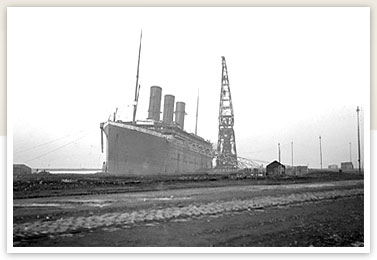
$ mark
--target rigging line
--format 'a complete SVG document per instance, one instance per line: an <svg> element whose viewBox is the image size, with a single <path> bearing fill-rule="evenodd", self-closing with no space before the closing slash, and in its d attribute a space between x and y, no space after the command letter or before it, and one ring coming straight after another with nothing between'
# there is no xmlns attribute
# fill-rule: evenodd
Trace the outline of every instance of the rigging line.
<svg viewBox="0 0 377 260"><path fill-rule="evenodd" d="M54 149L47 152L43 154L29 160L25 161L25 163L38 159L44 156L61 149L64 148L64 147L69 145L87 136L88 135L83 135L85 136L82 136L66 144Z"/></svg>
<svg viewBox="0 0 377 260"><path fill-rule="evenodd" d="M265 161L260 159L256 159L244 157L238 156L238 158L249 161L257 163L268 163L268 161Z"/></svg>
<svg viewBox="0 0 377 260"><path fill-rule="evenodd" d="M66 138L72 135L73 134L70 134L63 137L60 137L53 140L51 140L47 142L40 144L24 150L20 151L15 151L16 154L25 153L23 152L29 151L42 146L55 142L59 140L65 139Z"/></svg>
<svg viewBox="0 0 377 260"><path fill-rule="evenodd" d="M57 138L41 144L39 144L30 148L23 150L14 151L15 154L20 154L37 148L54 142L61 140L66 138L77 134L84 133L95 132L93 131L97 129L92 129L88 130L82 130L75 133L71 134L61 137Z"/></svg>

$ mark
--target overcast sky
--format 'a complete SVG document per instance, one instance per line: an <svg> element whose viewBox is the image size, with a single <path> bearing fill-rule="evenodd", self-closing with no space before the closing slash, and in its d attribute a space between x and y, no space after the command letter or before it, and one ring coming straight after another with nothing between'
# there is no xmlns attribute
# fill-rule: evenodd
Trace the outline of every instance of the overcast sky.
<svg viewBox="0 0 377 260"><path fill-rule="evenodd" d="M162 87L162 94L176 95L176 101L186 102L186 115L185 130L194 133L197 91L200 95L198 135L217 143L219 99L221 86L221 55L226 58L234 110L236 143L239 156L269 162L278 158L277 143L281 143L282 162L291 165L291 142L294 142L294 164L320 167L318 136L322 135L323 167L350 160L350 141L354 166L357 159L357 122L356 107L361 106L361 123L364 123L364 109L368 109L370 68L369 63L369 8L40 8L7 8L7 68L9 120L13 122L13 154L15 163L25 163L34 167L100 168L106 155L101 154L99 123L105 121L118 108L118 120L131 120L140 32L143 30L140 76L141 88L137 118L141 120L147 117L150 86L155 85Z"/></svg>

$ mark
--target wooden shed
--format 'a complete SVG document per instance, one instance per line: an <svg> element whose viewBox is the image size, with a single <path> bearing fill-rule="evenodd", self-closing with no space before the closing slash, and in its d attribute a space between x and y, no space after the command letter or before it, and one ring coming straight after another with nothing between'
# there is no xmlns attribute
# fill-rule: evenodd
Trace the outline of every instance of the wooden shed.
<svg viewBox="0 0 377 260"><path fill-rule="evenodd" d="M285 166L282 164L275 160L266 166L266 174L267 176L284 175L285 173Z"/></svg>

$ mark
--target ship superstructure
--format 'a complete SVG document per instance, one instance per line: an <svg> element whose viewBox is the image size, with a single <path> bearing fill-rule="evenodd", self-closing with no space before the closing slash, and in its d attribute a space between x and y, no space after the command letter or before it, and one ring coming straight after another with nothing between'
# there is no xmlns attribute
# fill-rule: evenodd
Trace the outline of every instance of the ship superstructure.
<svg viewBox="0 0 377 260"><path fill-rule="evenodd" d="M106 162L107 172L112 174L129 175L144 175L167 174L192 173L203 170L212 168L212 144L197 135L189 133L183 130L185 110L184 112L185 103L181 102L176 102L175 121L171 120L173 116L173 106L168 103L175 99L173 95L165 95L164 120L158 120L160 112L158 106L161 88L152 85L150 100L149 118L144 121L129 122L115 121L108 121L101 124L101 128L106 137Z"/></svg>
<svg viewBox="0 0 377 260"><path fill-rule="evenodd" d="M139 77L140 54L141 48L141 36L140 42L134 105L133 120L129 122L125 122L114 119L100 124L101 132L102 151L104 146L104 140L103 135L106 135L106 161L104 164L104 171L110 174L121 175L147 175L170 174L193 173L212 168L213 152L211 143L197 135L184 131L185 109L186 104L183 102L175 102L175 96L168 94L164 96L163 113L162 121L160 118L161 110L162 87L156 86L150 87L150 96L148 114L148 118L142 121L135 118L140 88L138 83Z"/></svg>

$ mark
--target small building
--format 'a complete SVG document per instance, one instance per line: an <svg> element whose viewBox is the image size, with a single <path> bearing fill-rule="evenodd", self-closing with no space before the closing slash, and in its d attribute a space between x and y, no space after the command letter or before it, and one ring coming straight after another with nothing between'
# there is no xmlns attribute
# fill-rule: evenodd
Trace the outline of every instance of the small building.
<svg viewBox="0 0 377 260"><path fill-rule="evenodd" d="M32 173L32 169L24 164L13 164L13 172L14 176L16 174L30 174Z"/></svg>
<svg viewBox="0 0 377 260"><path fill-rule="evenodd" d="M352 170L354 168L352 162L342 162L341 165L341 169L344 170Z"/></svg>
<svg viewBox="0 0 377 260"><path fill-rule="evenodd" d="M304 165L297 165L299 166L294 166L294 171L295 175L305 175L309 173L308 166Z"/></svg>
<svg viewBox="0 0 377 260"><path fill-rule="evenodd" d="M285 173L285 166L277 161L275 160L266 166L266 174L267 176L280 175L284 175Z"/></svg>
<svg viewBox="0 0 377 260"><path fill-rule="evenodd" d="M337 170L338 169L338 165L336 164L332 164L328 166L328 170L329 169Z"/></svg>
<svg viewBox="0 0 377 260"><path fill-rule="evenodd" d="M298 165L296 166L288 166L285 171L286 174L289 175L296 176L304 175L308 174L309 170L308 171L308 166Z"/></svg>

